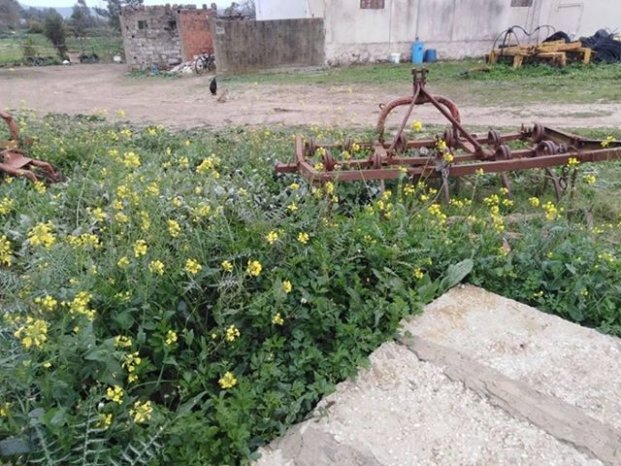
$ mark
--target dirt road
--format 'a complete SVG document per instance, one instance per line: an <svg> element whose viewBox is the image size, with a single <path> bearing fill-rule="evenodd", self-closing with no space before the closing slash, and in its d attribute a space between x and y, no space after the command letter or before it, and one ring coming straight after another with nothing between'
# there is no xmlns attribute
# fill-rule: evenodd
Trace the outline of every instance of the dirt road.
<svg viewBox="0 0 621 466"><path fill-rule="evenodd" d="M309 86L293 85L220 84L220 91L228 94L227 102L221 103L211 96L208 89L209 81L208 77L190 76L177 79L130 77L124 65L75 65L32 68L0 69L0 109L31 108L43 113L91 114L104 113L111 119L125 119L140 124L153 123L182 128L248 125L327 125L373 127L379 112L378 104L407 93L408 89L394 91L384 87ZM578 105L514 104L506 107L488 106L460 106L464 123L477 126L513 127L538 121L555 127L621 127L621 104ZM416 118L426 123L444 123L442 117L426 106L416 109ZM460 103L459 87L457 82L455 89L447 96Z"/></svg>

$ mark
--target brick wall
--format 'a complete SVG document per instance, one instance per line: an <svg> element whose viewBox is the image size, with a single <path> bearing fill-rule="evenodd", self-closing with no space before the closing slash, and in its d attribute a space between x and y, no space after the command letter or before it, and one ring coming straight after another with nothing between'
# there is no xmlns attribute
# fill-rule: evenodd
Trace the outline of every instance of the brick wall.
<svg viewBox="0 0 621 466"><path fill-rule="evenodd" d="M198 9L196 10L181 10L179 14L179 30L181 38L182 50L182 55L184 60L191 60L194 56L206 53L214 53L213 42L209 25L209 18L215 15L214 10L208 10Z"/></svg>
<svg viewBox="0 0 621 466"><path fill-rule="evenodd" d="M232 21L212 20L211 25L218 70L220 72L229 72L276 68L291 66L322 66L324 62L324 24L323 19L315 18L313 19L300 19L261 21Z"/></svg>

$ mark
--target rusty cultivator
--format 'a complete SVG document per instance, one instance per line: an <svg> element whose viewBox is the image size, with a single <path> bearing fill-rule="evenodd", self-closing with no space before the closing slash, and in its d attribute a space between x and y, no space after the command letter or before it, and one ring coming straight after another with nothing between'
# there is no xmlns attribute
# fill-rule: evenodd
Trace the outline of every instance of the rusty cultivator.
<svg viewBox="0 0 621 466"><path fill-rule="evenodd" d="M61 176L50 163L27 157L25 152L18 147L21 141L17 125L11 116L7 113L0 111L0 116L7 124L9 131L9 141L4 141L0 140L0 171L13 176L20 176L25 177L34 182L38 181L42 178L50 182L60 182Z"/></svg>
<svg viewBox="0 0 621 466"><path fill-rule="evenodd" d="M317 144L313 139L305 140L301 137L296 137L295 158L291 163L277 163L274 170L278 173L299 173L311 182L382 180L396 179L404 172L414 180L431 177L442 177L445 194L448 199L448 178L481 173L499 173L505 188L510 189L507 172L536 168L545 169L548 178L552 180L557 196L561 195L565 180L558 177L551 167L567 165L570 157L582 163L621 159L621 142L591 140L550 128L537 123L530 127L522 126L518 133L500 134L492 128L485 136L467 132L462 125L459 109L451 100L445 97L432 95L426 88L428 70L413 69L413 95L402 97L380 106L381 110L377 125L377 141L369 143L356 143L350 140L340 144ZM415 105L432 104L450 123L444 134L431 139L408 139L404 131L409 121ZM385 138L385 123L389 114L399 107L406 107L405 115L393 137ZM508 144L519 141L527 148L513 149Z"/></svg>

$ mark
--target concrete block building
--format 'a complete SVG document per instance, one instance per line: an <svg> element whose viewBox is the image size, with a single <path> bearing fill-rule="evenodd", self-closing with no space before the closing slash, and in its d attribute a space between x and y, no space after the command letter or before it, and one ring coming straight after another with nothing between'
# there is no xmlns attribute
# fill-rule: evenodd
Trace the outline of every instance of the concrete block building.
<svg viewBox="0 0 621 466"><path fill-rule="evenodd" d="M209 24L209 18L217 15L216 11L205 6L198 8L193 5L168 5L152 6L128 7L123 8L120 17L124 48L126 61L131 69L146 69L154 65L162 69L166 69L203 53L213 53L214 49Z"/></svg>

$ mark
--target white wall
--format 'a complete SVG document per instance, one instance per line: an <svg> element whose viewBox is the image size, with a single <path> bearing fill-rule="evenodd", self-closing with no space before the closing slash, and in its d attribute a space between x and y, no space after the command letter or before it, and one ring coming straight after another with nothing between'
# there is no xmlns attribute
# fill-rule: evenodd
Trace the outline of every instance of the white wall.
<svg viewBox="0 0 621 466"><path fill-rule="evenodd" d="M307 17L323 17L325 22L326 63L331 64L387 60L391 52L400 52L403 59L410 59L411 42L418 36L425 44L426 48L436 48L440 58L460 58L468 56L480 56L489 51L494 40L500 32L513 25L519 25L530 31L539 25L550 24L576 37L592 35L597 29L606 28L621 33L621 0L533 0L532 7L511 7L511 0L385 0L385 9L360 9L360 0L257 0L257 19L273 19ZM548 31L542 31L539 41L543 39Z"/></svg>
<svg viewBox="0 0 621 466"><path fill-rule="evenodd" d="M310 12L309 1L307 0L255 0L256 12L257 20L272 20L289 19L308 18L312 17Z"/></svg>
<svg viewBox="0 0 621 466"><path fill-rule="evenodd" d="M599 29L608 29L612 32L621 32L621 0L549 0L544 2L542 9L542 16L546 22L578 38L582 36L591 36Z"/></svg>

